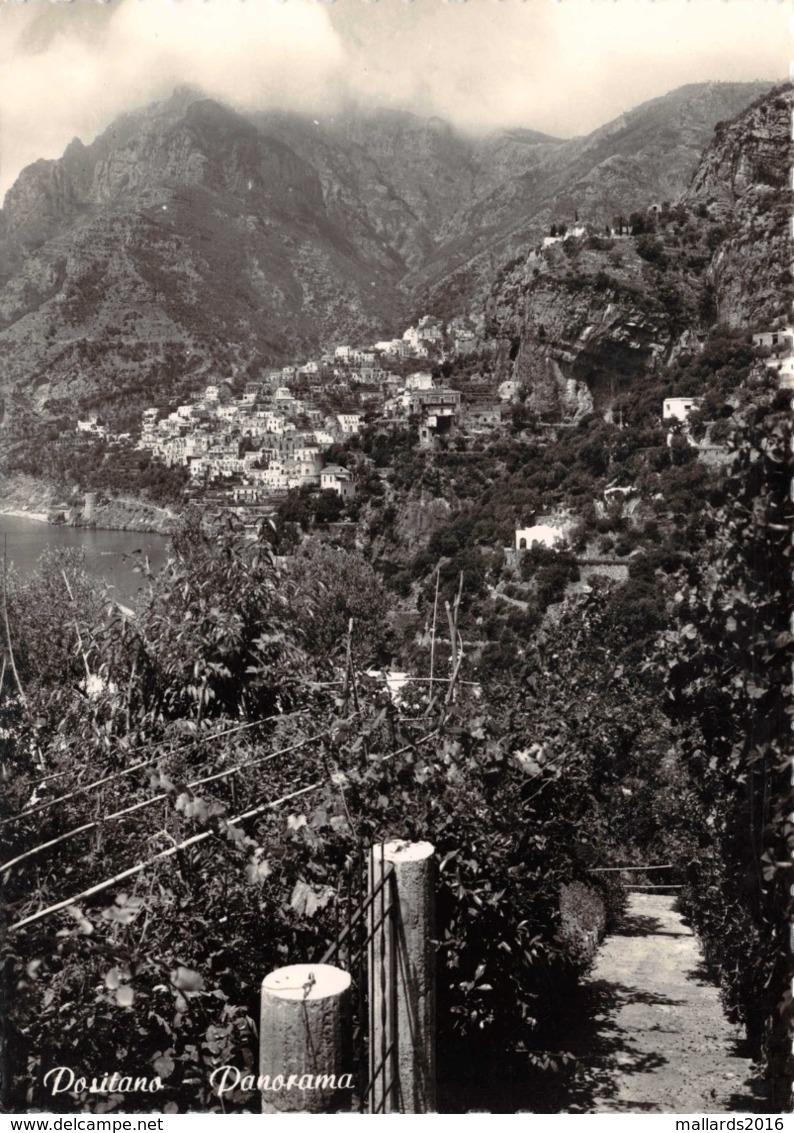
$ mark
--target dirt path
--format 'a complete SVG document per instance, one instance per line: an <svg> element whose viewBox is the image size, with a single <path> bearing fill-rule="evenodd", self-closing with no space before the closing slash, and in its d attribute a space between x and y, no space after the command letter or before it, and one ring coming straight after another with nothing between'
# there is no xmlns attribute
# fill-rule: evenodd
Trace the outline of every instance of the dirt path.
<svg viewBox="0 0 794 1133"><path fill-rule="evenodd" d="M604 941L596 966L584 986L580 1029L569 1046L580 1062L566 1107L570 1112L631 1112L706 1113L759 1112L759 1103L752 1086L750 1061L741 1055L741 1033L727 1022L721 1010L718 989L703 976L699 952L691 931L674 910L671 896L635 894L631 898L624 930Z"/></svg>

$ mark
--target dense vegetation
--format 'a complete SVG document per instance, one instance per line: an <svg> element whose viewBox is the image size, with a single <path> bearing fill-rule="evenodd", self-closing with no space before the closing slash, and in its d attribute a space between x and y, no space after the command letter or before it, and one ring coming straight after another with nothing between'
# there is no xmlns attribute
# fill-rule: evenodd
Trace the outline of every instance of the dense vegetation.
<svg viewBox="0 0 794 1133"><path fill-rule="evenodd" d="M791 496L789 398L781 393L776 402L750 405L737 419L731 438L736 454L718 505L712 510L717 529L707 554L698 555L693 576L671 595L671 622L653 662L666 672L667 712L680 729L680 747L690 783L688 813L677 818L696 838L697 852L689 866L684 906L704 944L707 961L719 977L729 1018L743 1025L753 1046L763 1051L771 1087L771 1109L791 1108L791 1000L792 954L789 931L793 910L789 873L794 840L791 821L792 787L789 738L791 707L792 638L790 622L792 505Z"/></svg>
<svg viewBox="0 0 794 1133"><path fill-rule="evenodd" d="M574 556L612 561L630 574L629 584L616 592L612 601L628 618L631 607L650 635L665 623L662 596L652 574L657 567L669 573L715 534L715 520L702 505L716 496L722 477L719 465L702 461L693 442L714 446L725 443L733 415L745 400L764 389L768 380L744 334L716 325L699 353L680 357L669 371L648 379L637 396L621 395L620 412L607 421L596 412L582 416L573 424L548 428L533 415L517 413L509 433L458 435L431 451L417 448L415 429L376 422L335 450L332 457L353 469L358 497L347 503L307 488L290 493L276 513L283 547L292 547L301 533L342 540L346 535L374 566L401 611L407 657L427 664L427 646L417 646L417 631L428 626L436 601L452 600L463 573L462 624L478 674L512 660L579 572L571 556L527 552L519 562L511 552L515 530L545 515L566 516ZM660 402L669 395L692 396L696 390L704 402L688 429L660 422Z"/></svg>
<svg viewBox="0 0 794 1133"><path fill-rule="evenodd" d="M774 799L786 783L782 720L790 654L784 602L788 529L784 402L766 391L744 394L731 426L736 455L726 477L667 455L647 482L669 494L657 519L592 515L580 538L625 537L633 548L625 584L595 579L576 587L577 559L538 551L519 557L512 584L523 596L504 618L488 588L505 583L498 542L511 514L468 463L430 459L396 437L392 468L357 505L356 529L387 546L403 547L405 579L373 570L358 551L310 539L278 569L279 524L248 541L230 518L187 522L133 621L122 618L69 558L50 557L34 580L8 582L3 769L9 820L2 826L7 932L4 955L7 1043L13 1062L5 1103L16 1110L53 1104L40 1085L46 1067L69 1064L89 1076L122 1058L133 1074L161 1074L158 1109L217 1108L207 1080L211 1066L256 1059L253 1019L261 975L286 961L319 957L331 938L338 882L359 844L386 837L429 838L439 854L440 1042L447 1079L475 1058L518 1058L525 1069L548 1067L543 1033L550 1014L592 958L593 936L621 911L621 892L595 883L595 866L651 858L675 862L687 883L685 903L723 987L726 1007L768 1059L772 1108L783 1108L785 1041L778 1001L786 972L785 806ZM560 475L560 485L614 473L624 438L592 420L570 435L575 456ZM483 450L483 459L513 465L519 499L531 499L525 478L544 475L552 442L533 463L529 438ZM405 523L418 490L437 519L407 546L394 498L400 489ZM412 682L396 703L375 669L386 661L437 683ZM116 1108L122 1098L61 1095L64 1108ZM462 486L442 508L430 497L433 476ZM385 441L370 433L347 456L367 462ZM242 1093L225 1098L226 1108L256 1108L256 1098Z"/></svg>
<svg viewBox="0 0 794 1133"><path fill-rule="evenodd" d="M20 817L4 827L5 893L11 928L4 955L14 1107L45 1104L40 1075L51 1065L71 1065L89 1075L114 1052L136 1074L159 1072L167 1085L157 1102L180 1108L215 1105L206 1082L206 1066L250 1058L257 988L263 972L285 960L319 955L328 941L336 882L356 844L389 836L433 837L441 861L442 1049L451 1052L484 1040L528 1045L560 992L592 957L592 939L576 928L585 903L574 901L567 937L560 936L560 891L608 853L605 821L581 823L588 796L581 786L605 750L588 747L584 706L562 727L553 712L559 685L549 685L548 724L528 749L522 685L543 663L541 652L513 682L468 707L453 683L442 682L441 694L413 693L399 706L390 702L380 682L358 671L332 665L340 639L313 633L312 618L343 628L351 599L377 588L364 574L342 587L344 556L326 549L297 565L289 580L279 579L267 543L248 543L231 528L205 533L194 523L175 540L173 557L133 623L106 613L73 562L52 557L36 580L10 588L9 613L18 683L15 697L6 692L9 810ZM570 668L581 647L581 619L572 616L564 653ZM64 1096L58 1104L112 1108L120 1100ZM381 617L370 601L357 620L374 635ZM315 585L326 568L333 570L337 593ZM84 898L42 917L39 912L83 892Z"/></svg>
<svg viewBox="0 0 794 1133"><path fill-rule="evenodd" d="M75 493L94 491L109 497L137 496L160 505L181 504L188 477L186 466L168 466L152 457L151 453L137 450L131 441L109 441L88 435L74 433L66 419L59 419L47 429L40 431L35 446L28 441L10 445L4 453L3 466L7 473L18 472L48 481L62 497L68 499Z"/></svg>

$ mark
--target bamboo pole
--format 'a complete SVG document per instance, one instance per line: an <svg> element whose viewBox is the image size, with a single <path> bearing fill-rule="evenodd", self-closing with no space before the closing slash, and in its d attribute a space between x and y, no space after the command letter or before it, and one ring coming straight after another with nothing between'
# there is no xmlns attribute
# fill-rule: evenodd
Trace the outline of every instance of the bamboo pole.
<svg viewBox="0 0 794 1133"><path fill-rule="evenodd" d="M3 616L7 642L9 658L12 671L20 698L26 706L27 698L21 683L16 665L12 644L7 604L7 534L4 538L3 567Z"/></svg>
<svg viewBox="0 0 794 1133"><path fill-rule="evenodd" d="M31 923L95 894L128 877L133 876L159 861L172 855L189 846L205 840L213 835L215 830L202 832L135 866L80 893L46 908L16 923L8 928L8 932L14 931L27 924ZM227 825L234 825L268 809L295 798L319 789L323 786L323 782L317 782L275 800L270 801L231 819L227 820ZM385 761L425 743L437 737L439 730L435 730L423 738L383 757Z"/></svg>
<svg viewBox="0 0 794 1133"><path fill-rule="evenodd" d="M12 859L0 864L0 873L46 849L99 826L168 799L169 793L165 792L146 799L123 809L69 830L49 841L32 848ZM220 772L186 783L185 788L190 789L229 776L248 767L264 763L309 744L312 740L308 740L303 743L294 745L263 757L250 760Z"/></svg>
<svg viewBox="0 0 794 1133"><path fill-rule="evenodd" d="M435 647L436 637L438 602L440 579L440 566L437 566L436 579L431 637L430 679L431 685L433 680L434 672ZM432 698L432 687L431 689L431 700Z"/></svg>
<svg viewBox="0 0 794 1133"><path fill-rule="evenodd" d="M6 932L11 933L17 930L100 892L123 880L136 875L157 862L168 858L192 845L197 844L215 835L215 829L201 832L177 844L147 860L117 874L71 897L56 903L9 926ZM276 806L317 789L321 784L315 783L284 796L276 800L272 800L226 821L228 826L232 826Z"/></svg>
<svg viewBox="0 0 794 1133"><path fill-rule="evenodd" d="M131 766L79 787L68 793L4 819L0 820L0 827L37 813L68 800L76 795L96 788L116 779L124 777L143 767L150 765L158 759L174 755L189 748L193 744L215 740L277 720L284 720L299 715L306 715L306 709L293 713L273 716L202 736L198 736L168 752L157 751L150 757ZM313 739L320 738L328 733L321 733Z"/></svg>
<svg viewBox="0 0 794 1133"><path fill-rule="evenodd" d="M651 870L670 869L678 868L673 864L656 864L654 865L643 865L603 867L593 867L587 871L592 873L599 872L633 871L642 872Z"/></svg>
<svg viewBox="0 0 794 1133"><path fill-rule="evenodd" d="M82 638L77 620L76 613L73 622L81 655L86 673L86 691L89 692L88 683L92 675L90 670L86 653L83 645ZM68 578L64 569L61 572L71 604L76 607L75 599Z"/></svg>

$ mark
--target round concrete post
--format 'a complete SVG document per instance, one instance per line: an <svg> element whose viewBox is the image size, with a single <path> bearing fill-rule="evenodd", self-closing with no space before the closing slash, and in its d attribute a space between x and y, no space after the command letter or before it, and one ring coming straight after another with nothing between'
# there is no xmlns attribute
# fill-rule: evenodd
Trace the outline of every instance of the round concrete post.
<svg viewBox="0 0 794 1133"><path fill-rule="evenodd" d="M349 973L329 964L295 964L272 971L264 978L261 988L260 1043L260 1086L263 1113L295 1112L330 1113L350 1108L354 1087L350 1036L351 978Z"/></svg>
<svg viewBox="0 0 794 1133"><path fill-rule="evenodd" d="M434 931L434 847L427 842L394 841L372 847L370 879L373 892L386 873L391 872L391 880L374 899L370 911L370 925L375 927L369 950L371 1111L378 1112L429 1113L436 1111L435 1031L436 1027ZM392 914L384 916L384 897L386 909L392 904Z"/></svg>

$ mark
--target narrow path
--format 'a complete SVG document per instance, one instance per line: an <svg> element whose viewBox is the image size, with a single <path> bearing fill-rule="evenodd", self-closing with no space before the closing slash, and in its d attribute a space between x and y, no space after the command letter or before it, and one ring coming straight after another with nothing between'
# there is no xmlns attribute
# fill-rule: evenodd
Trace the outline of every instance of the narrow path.
<svg viewBox="0 0 794 1133"><path fill-rule="evenodd" d="M567 1044L580 1065L570 1084L567 1108L570 1112L627 1112L708 1113L759 1112L759 1100L751 1081L751 1062L741 1054L741 1032L726 1021L721 1008L718 990L704 975L695 938L673 907L675 898L665 895L633 894L623 930L605 940L593 971L583 985L580 1022Z"/></svg>

